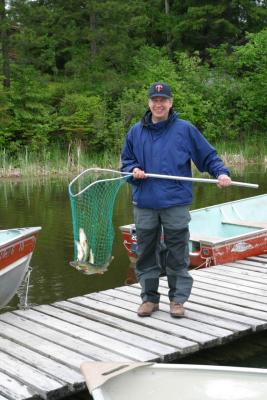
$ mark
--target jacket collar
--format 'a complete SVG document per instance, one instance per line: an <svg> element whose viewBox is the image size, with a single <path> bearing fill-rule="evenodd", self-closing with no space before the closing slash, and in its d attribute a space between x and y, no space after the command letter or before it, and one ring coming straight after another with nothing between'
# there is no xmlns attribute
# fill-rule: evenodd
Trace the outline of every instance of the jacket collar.
<svg viewBox="0 0 267 400"><path fill-rule="evenodd" d="M167 126L169 123L178 117L178 113L171 108L169 114L168 119L163 121L161 121L155 124L152 121L152 114L150 110L147 110L142 119L141 118L141 123L143 127L155 129L160 129Z"/></svg>

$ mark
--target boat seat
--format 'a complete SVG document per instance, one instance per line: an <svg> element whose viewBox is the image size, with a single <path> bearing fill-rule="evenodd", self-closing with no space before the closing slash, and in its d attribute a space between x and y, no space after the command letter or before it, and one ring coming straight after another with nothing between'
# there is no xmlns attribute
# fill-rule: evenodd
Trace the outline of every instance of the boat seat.
<svg viewBox="0 0 267 400"><path fill-rule="evenodd" d="M230 220L224 220L223 219L222 224L228 224L244 226L251 227L267 229L267 222L262 222L246 220L241 220L237 219L237 220L232 219Z"/></svg>

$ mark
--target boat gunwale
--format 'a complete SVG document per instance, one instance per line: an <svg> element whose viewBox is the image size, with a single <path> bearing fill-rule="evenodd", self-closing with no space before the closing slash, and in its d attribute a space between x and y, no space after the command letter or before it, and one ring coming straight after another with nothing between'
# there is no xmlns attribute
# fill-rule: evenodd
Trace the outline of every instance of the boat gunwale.
<svg viewBox="0 0 267 400"><path fill-rule="evenodd" d="M204 210L214 208L220 207L226 205L238 203L246 201L249 201L253 199L257 199L263 197L267 197L267 194L260 194L262 195L258 195L245 198L237 200L229 201L222 203L216 204L209 206L204 207L192 210L190 210L190 213L194 213L195 212Z"/></svg>
<svg viewBox="0 0 267 400"><path fill-rule="evenodd" d="M230 243L240 238L243 239L244 237L255 236L255 233L258 233L259 235L267 233L267 228L255 228L255 230L243 234L235 235L237 236L232 236L218 240L214 240L214 241L202 239L196 240L190 238L189 241L194 242L198 242L202 244L216 245ZM134 224L126 224L128 225L123 225L119 227L120 231L128 233L132 235L131 226L134 226Z"/></svg>
<svg viewBox="0 0 267 400"><path fill-rule="evenodd" d="M206 244L213 245L210 247L216 246L222 244L229 244L233 242L234 241L248 237L255 237L255 233L258 233L257 237L258 236L263 236L260 234L266 234L267 232L267 228L260 228L253 231L251 231L251 232L229 237L222 240L217 240L211 241L203 239L196 240L192 239L189 239L189 241L196 242L198 242L202 244Z"/></svg>
<svg viewBox="0 0 267 400"><path fill-rule="evenodd" d="M259 368L231 366L214 365L188 364L171 364L157 363L153 363L148 365L140 365L141 368L150 369L162 369L185 370L205 370L233 372L246 372L251 373L249 372L256 373L267 374L267 368ZM121 373L126 374L138 370L139 368L127 371ZM131 363L125 363L125 365L131 365ZM124 365L124 363L121 364Z"/></svg>
<svg viewBox="0 0 267 400"><path fill-rule="evenodd" d="M40 227L15 228L0 230L0 234L2 232L6 232L16 230L21 231L17 236L10 238L2 242L0 242L0 251L7 246L12 245L18 241L20 241L20 240L28 237L29 236L39 232L42 228L39 226Z"/></svg>

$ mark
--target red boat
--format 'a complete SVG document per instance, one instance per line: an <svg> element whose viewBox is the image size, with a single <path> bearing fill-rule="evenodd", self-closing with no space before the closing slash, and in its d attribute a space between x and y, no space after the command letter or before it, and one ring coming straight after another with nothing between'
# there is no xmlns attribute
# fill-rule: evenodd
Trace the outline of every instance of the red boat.
<svg viewBox="0 0 267 400"><path fill-rule="evenodd" d="M0 308L6 305L13 297L16 293L28 270L30 262L36 242L38 233L41 229L41 227L33 227L29 228L21 228L4 230L0 230Z"/></svg>
<svg viewBox="0 0 267 400"><path fill-rule="evenodd" d="M267 253L267 194L257 196L236 201L221 204L191 211L191 221L189 225L190 233L190 240L189 244L190 252L190 267L202 267L216 265L243 259L247 257ZM126 249L131 262L135 262L137 257L137 241L134 223L120 227L123 239L123 243ZM161 239L161 247L164 248L164 233Z"/></svg>

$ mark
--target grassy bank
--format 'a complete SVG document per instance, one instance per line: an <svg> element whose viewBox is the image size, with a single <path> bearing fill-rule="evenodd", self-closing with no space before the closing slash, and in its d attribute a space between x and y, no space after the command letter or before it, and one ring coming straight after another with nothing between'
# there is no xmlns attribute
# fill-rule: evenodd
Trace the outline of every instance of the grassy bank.
<svg viewBox="0 0 267 400"><path fill-rule="evenodd" d="M245 144L241 142L218 142L215 146L219 154L228 166L237 166L241 164L255 163L256 164L267 164L267 138L263 138L260 140L254 140L252 137L251 141Z"/></svg>
<svg viewBox="0 0 267 400"><path fill-rule="evenodd" d="M60 149L59 147L55 147L52 149L44 149L38 154L29 153L27 149L22 152L16 157L10 156L4 151L0 151L0 177L18 177L41 176L72 176L87 168L94 167L119 169L120 156L107 151L102 154L89 154L78 149L70 154L68 151Z"/></svg>
<svg viewBox="0 0 267 400"><path fill-rule="evenodd" d="M70 153L56 146L50 149L43 148L38 154L32 153L25 149L15 157L7 154L5 150L0 150L0 177L18 177L41 176L73 176L87 168L94 167L119 169L120 163L120 155L107 151L101 154L90 154L78 148ZM262 143L250 143L245 146L239 143L225 143L223 142L214 144L219 154L228 166L233 167L243 166L250 163L261 164L267 165L267 144L263 139Z"/></svg>

